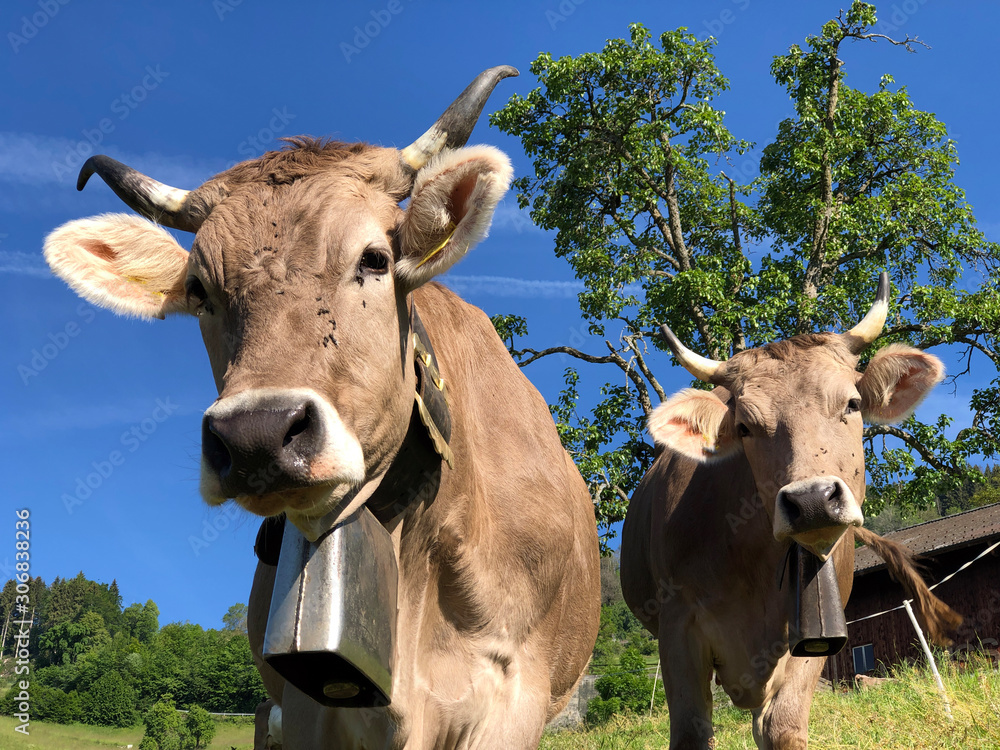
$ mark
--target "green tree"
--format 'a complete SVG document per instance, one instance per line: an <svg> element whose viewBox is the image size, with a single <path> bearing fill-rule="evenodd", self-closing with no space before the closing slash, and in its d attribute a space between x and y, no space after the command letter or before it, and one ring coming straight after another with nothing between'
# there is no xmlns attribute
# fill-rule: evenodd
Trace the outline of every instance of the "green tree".
<svg viewBox="0 0 1000 750"><path fill-rule="evenodd" d="M30 690L30 713L32 718L43 721L66 724L81 720L82 716L82 708L80 698L75 691L67 693L60 689L49 687L33 681ZM16 682L0 700L0 714L11 715L18 712L18 702L15 698L22 692Z"/></svg>
<svg viewBox="0 0 1000 750"><path fill-rule="evenodd" d="M197 705L192 705L189 709L185 723L188 735L191 742L190 746L197 749L207 747L215 736L216 730L215 722L209 712Z"/></svg>
<svg viewBox="0 0 1000 750"><path fill-rule="evenodd" d="M587 722L591 724L604 723L611 715L621 712L637 713L647 711L653 698L654 678L649 675L649 667L641 653L631 647L623 653L617 668L595 680L595 687L600 697L590 700L587 711ZM663 683L657 682L655 702L662 704L664 697Z"/></svg>
<svg viewBox="0 0 1000 750"><path fill-rule="evenodd" d="M106 673L92 685L83 697L84 722L104 726L127 727L132 726L138 722L135 691L125 681L119 672L113 670Z"/></svg>
<svg viewBox="0 0 1000 750"><path fill-rule="evenodd" d="M912 49L916 39L892 40L871 30L877 20L873 6L858 1L814 36L775 59L771 73L792 98L796 115L780 123L776 140L762 151L760 178L746 184L726 173L753 146L731 134L713 100L729 86L712 57L713 39L699 40L684 29L664 32L656 41L640 23L630 26L630 38L609 40L601 52L556 59L543 53L530 66L541 86L524 97L516 96L491 121L504 132L520 137L535 173L515 180L520 203L540 227L555 231L555 254L566 259L585 286L578 303L592 335L605 339L602 352L589 352L567 346L517 349L527 323L516 316L496 316L495 325L522 366L557 352L589 364L611 365L626 376L602 387L600 401L588 416L578 410L578 372L567 370L566 388L552 409L562 438L598 500L597 517L604 530L624 516L628 498L655 455L644 435L644 421L665 392L647 363L650 348L666 349L654 332L665 321L691 349L722 360L746 348L803 332L850 327L870 306L878 271L889 270L894 290L889 326L875 346L902 339L922 348L957 346L1000 364L1000 245L986 241L961 190L953 184L957 153L942 123L913 105L907 92L886 75L871 95L845 84L847 41L890 42ZM953 440L946 438L947 415L925 424L912 419L902 426L869 425L865 434L873 511L887 499L918 507L969 474L970 456L994 456L1000 448L1000 408L997 382L973 395L974 424Z"/></svg>
<svg viewBox="0 0 1000 750"><path fill-rule="evenodd" d="M623 596L619 574L619 569L618 558L614 556L601 557L600 566L601 596L602 606L612 604L618 601L623 601Z"/></svg>
<svg viewBox="0 0 1000 750"><path fill-rule="evenodd" d="M154 741L158 750L183 750L187 737L187 731L181 714L176 708L172 694L164 694L147 712L144 718L145 733L143 741L148 738Z"/></svg>
<svg viewBox="0 0 1000 750"><path fill-rule="evenodd" d="M245 635L247 634L247 625L248 605L244 603L238 603L231 606L227 612L223 617L224 629L239 632Z"/></svg>
<svg viewBox="0 0 1000 750"><path fill-rule="evenodd" d="M99 647L111 639L101 615L91 611L81 611L77 620L63 621L48 629L40 636L39 643L43 664L67 664L76 661L89 650Z"/></svg>
<svg viewBox="0 0 1000 750"><path fill-rule="evenodd" d="M142 643L148 643L152 640L159 628L158 618L160 613L154 601L150 599L143 605L134 602L122 612L122 628L131 637Z"/></svg>

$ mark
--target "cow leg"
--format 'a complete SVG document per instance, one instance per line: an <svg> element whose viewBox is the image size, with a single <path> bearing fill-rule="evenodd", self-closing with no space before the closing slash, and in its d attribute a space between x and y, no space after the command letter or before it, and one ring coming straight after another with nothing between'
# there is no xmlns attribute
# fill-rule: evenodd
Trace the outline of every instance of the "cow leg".
<svg viewBox="0 0 1000 750"><path fill-rule="evenodd" d="M253 750L281 750L281 737L280 724L281 708L275 703L274 699L269 699L259 704L255 712L255 729Z"/></svg>
<svg viewBox="0 0 1000 750"><path fill-rule="evenodd" d="M691 627L689 622L675 624L661 612L659 634L659 650L670 721L670 750L709 750L713 745L711 676L713 672L710 650L704 640Z"/></svg>
<svg viewBox="0 0 1000 750"><path fill-rule="evenodd" d="M820 675L826 661L826 657L808 658L791 657L786 655L776 668L774 678L780 680L780 686L771 698L759 709L753 710L753 736L760 750L804 750L808 744L808 721L813 695Z"/></svg>

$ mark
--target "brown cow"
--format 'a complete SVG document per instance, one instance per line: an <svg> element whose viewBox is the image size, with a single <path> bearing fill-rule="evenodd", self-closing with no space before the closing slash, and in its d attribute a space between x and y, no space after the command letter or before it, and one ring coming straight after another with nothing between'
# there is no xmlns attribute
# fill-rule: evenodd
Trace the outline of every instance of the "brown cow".
<svg viewBox="0 0 1000 750"><path fill-rule="evenodd" d="M564 707L589 661L599 622L598 546L592 503L584 482L560 442L545 402L511 359L485 314L430 280L456 263L484 234L512 173L507 157L489 146L462 148L493 86L514 69L498 67L482 74L423 137L405 150L294 139L289 148L231 168L189 193L162 185L106 157L93 157L81 172L81 184L95 171L136 211L162 224L196 233L190 255L157 225L130 215L108 215L71 222L48 237L45 254L54 271L88 300L120 312L149 318L177 312L197 316L220 393L203 420L202 493L212 505L231 498L258 515L286 514L307 538L317 538L321 516L345 518L374 495L401 455L418 455L429 438L415 393L431 377L418 378L412 334L419 315L437 358L436 389L447 396L451 429L431 433L437 452L396 502L379 508L378 518L390 532L400 575L391 706L378 708L324 708L259 661L276 567L260 562L250 597L249 634L267 690L281 710L282 726L270 729L289 748L527 748L536 746L545 723Z"/></svg>
<svg viewBox="0 0 1000 750"><path fill-rule="evenodd" d="M924 607L932 636L940 640L957 616L928 591L901 548L860 528L865 487L862 421L892 422L904 419L944 374L940 360L924 352L894 343L878 351L862 374L856 370L860 353L879 335L887 314L888 280L883 273L876 303L862 322L848 333L803 335L739 353L723 364L689 352L664 325L664 334L677 359L698 378L718 386L714 391L683 390L652 412L648 427L657 444L664 447L632 497L623 528L621 570L624 599L658 640L670 717L671 748L710 748L712 735L712 672L738 707L753 710L753 734L759 748L805 748L811 698L826 658L789 656L789 585L781 580L790 548L795 542L824 559L832 553L843 606L852 590L855 535L885 557L894 575Z"/></svg>

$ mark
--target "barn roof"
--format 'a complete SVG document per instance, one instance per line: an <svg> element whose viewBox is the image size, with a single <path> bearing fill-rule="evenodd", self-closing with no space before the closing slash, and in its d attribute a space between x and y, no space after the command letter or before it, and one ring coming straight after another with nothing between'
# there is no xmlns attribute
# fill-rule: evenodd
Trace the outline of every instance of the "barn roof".
<svg viewBox="0 0 1000 750"><path fill-rule="evenodd" d="M982 541L1000 539L1000 502L960 513L926 522L886 534L886 538L906 546L916 554L927 557ZM862 575L884 567L884 562L867 547L861 547L855 551L855 575Z"/></svg>

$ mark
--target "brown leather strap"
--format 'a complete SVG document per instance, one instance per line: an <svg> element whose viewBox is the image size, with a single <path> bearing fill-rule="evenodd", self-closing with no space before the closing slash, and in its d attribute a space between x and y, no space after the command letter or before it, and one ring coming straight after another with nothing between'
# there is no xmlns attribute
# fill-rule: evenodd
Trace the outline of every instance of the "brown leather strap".
<svg viewBox="0 0 1000 750"><path fill-rule="evenodd" d="M279 516L268 517L263 520L257 535L254 547L254 553L260 561L268 565L277 566L284 532L285 516L282 512Z"/></svg>

